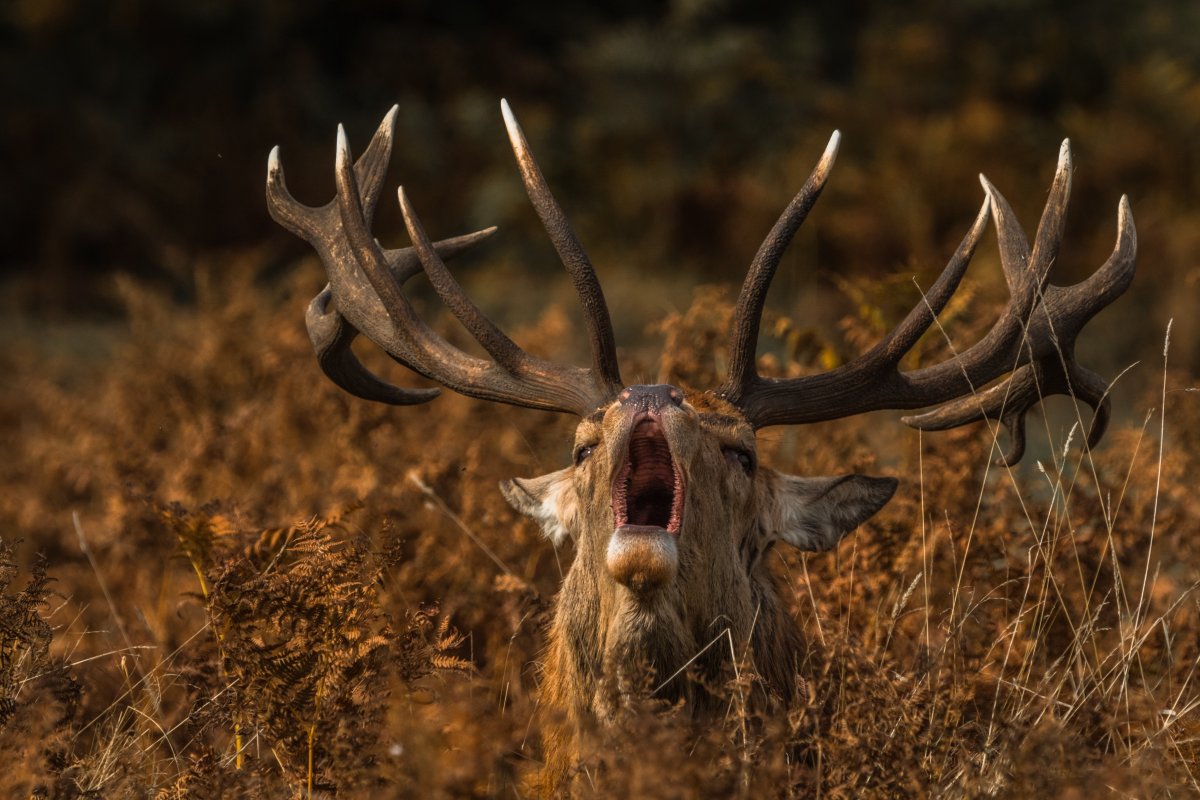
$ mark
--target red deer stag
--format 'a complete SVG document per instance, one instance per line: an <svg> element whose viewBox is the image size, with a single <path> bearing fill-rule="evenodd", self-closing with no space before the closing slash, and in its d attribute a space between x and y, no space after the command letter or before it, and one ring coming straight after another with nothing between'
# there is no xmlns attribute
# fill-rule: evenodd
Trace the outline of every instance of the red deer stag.
<svg viewBox="0 0 1200 800"><path fill-rule="evenodd" d="M397 193L413 248L384 250L369 231L392 147L395 109L387 115L360 160L353 162L342 128L338 130L335 199L320 209L301 205L287 191L277 148L270 154L266 190L270 213L279 223L311 243L323 261L330 281L307 310L307 326L322 369L334 383L358 397L398 405L430 402L440 390L397 388L365 370L349 346L362 333L401 364L457 393L488 400L580 416L571 466L538 478L509 480L500 487L512 506L536 520L556 545L572 539L577 554L559 593L546 656L543 703L562 712L546 734L545 787L560 786L573 760L576 731L589 720L611 718L627 680L642 685L647 667L661 680L676 677L688 663L704 678L720 680L728 666L728 651L704 647L718 627L748 646L755 671L784 704L798 695L797 665L804 652L800 631L779 600L764 557L778 541L812 552L828 550L890 500L898 481L859 475L799 478L758 465L754 433L765 426L813 423L884 409L938 408L903 420L922 430L942 430L989 418L1005 425L1012 441L1000 460L1011 465L1024 453L1024 415L1046 395L1067 393L1095 410L1088 445L1098 442L1108 421L1107 381L1076 363L1073 345L1084 324L1125 290L1133 276L1137 240L1127 198L1120 199L1116 247L1107 262L1084 282L1066 288L1047 283L1061 240L1073 166L1066 141L1032 247L1005 199L985 178L983 208L937 281L895 329L860 357L827 373L782 380L757 374L756 348L765 295L783 252L820 194L837 152L836 131L818 164L757 251L738 297L729 342L729 374L721 386L709 390L660 385L625 385L620 376L612 326L594 269L554 199L506 102L502 113L527 192L579 294L591 343L592 364L588 369L550 363L525 352L480 312L448 271L443 260L492 235L493 229L431 244L402 187ZM953 296L991 216L1010 297L994 326L978 343L942 362L904 372L898 365ZM444 303L491 357L486 360L464 353L439 336L415 313L400 286L422 270ZM675 678L659 694L688 698L699 714L712 701L696 682Z"/></svg>

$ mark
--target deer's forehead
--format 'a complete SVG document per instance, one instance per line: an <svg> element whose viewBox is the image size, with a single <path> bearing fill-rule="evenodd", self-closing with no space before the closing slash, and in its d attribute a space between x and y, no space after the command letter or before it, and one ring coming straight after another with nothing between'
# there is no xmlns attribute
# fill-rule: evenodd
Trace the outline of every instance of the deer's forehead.
<svg viewBox="0 0 1200 800"><path fill-rule="evenodd" d="M750 426L744 415L736 406L711 391L685 390L685 399L698 413L709 417L724 418L728 424Z"/></svg>
<svg viewBox="0 0 1200 800"><path fill-rule="evenodd" d="M726 441L735 442L752 447L754 440L754 429L740 410L728 401L708 391L684 389L686 411L694 417L700 427ZM576 443L595 441L604 438L605 422L617 419L609 413L620 404L615 401L608 405L600 407L580 421L576 431Z"/></svg>

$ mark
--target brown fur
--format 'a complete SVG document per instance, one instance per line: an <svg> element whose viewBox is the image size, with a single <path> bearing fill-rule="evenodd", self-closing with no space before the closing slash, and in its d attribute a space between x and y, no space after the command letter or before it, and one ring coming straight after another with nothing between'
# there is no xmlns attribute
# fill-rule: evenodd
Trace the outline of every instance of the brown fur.
<svg viewBox="0 0 1200 800"><path fill-rule="evenodd" d="M664 408L661 423L674 459L684 476L685 504L678 540L678 575L655 592L640 596L612 578L606 567L606 551L615 526L611 495L614 475L627 453L633 414L617 401L578 424L575 446L593 446L591 455L579 465L530 481L515 481L505 486L506 496L521 510L540 519L552 537L571 536L577 553L558 597L546 657L541 703L551 717L543 736L546 761L535 787L545 795L563 789L577 755L577 734L592 722L610 723L618 719L622 698L649 684L660 699L686 701L694 716L703 717L715 707L706 687L719 686L731 676L731 645L704 646L727 635L739 654L744 651L772 700L785 705L795 701L798 689L797 662L805 650L799 628L782 607L764 557L782 534L780 521L796 518L789 481L800 481L760 467L749 474L726 447L754 454L754 430L736 408L710 393L687 392L684 406ZM843 515L854 523L839 530L839 538L889 499L895 482L856 478L868 482L864 498L851 498ZM842 480L822 481L820 493L814 490L801 501L818 507ZM691 670L700 680L687 680Z"/></svg>

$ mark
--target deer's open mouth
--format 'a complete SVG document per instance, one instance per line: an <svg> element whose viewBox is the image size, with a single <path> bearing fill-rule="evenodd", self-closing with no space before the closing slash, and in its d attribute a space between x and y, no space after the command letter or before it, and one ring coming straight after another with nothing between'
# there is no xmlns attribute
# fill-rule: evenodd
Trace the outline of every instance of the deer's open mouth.
<svg viewBox="0 0 1200 800"><path fill-rule="evenodd" d="M674 461L663 429L658 420L647 417L636 423L630 436L628 456L625 464L617 474L612 491L615 526L619 528L629 526L662 528L673 534L679 533L683 506L684 486L682 475Z"/></svg>

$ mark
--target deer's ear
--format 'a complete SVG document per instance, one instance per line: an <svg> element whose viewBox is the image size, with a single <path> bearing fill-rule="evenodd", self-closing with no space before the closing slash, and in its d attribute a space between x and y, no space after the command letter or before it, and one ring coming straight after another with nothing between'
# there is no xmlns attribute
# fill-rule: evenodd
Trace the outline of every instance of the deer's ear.
<svg viewBox="0 0 1200 800"><path fill-rule="evenodd" d="M546 535L557 547L568 538L573 538L577 527L578 509L576 498L571 486L570 477L570 467L535 478L506 480L500 483L501 492L513 508L538 522Z"/></svg>
<svg viewBox="0 0 1200 800"><path fill-rule="evenodd" d="M802 477L780 474L770 490L764 510L764 526L769 534L802 550L825 551L834 548L842 538L881 509L892 497L899 481L893 478L879 478L860 475L848 475L832 477Z"/></svg>

